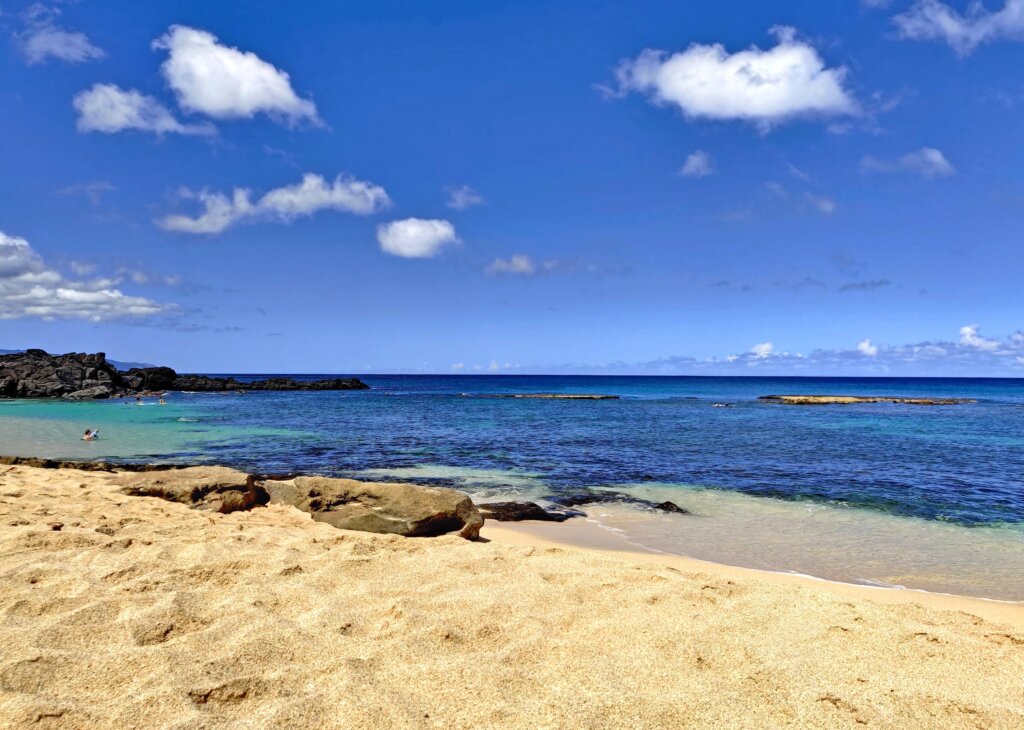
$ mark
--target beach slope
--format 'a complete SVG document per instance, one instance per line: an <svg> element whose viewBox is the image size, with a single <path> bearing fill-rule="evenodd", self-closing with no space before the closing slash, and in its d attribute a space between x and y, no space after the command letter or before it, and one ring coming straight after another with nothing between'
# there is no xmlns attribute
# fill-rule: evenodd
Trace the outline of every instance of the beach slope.
<svg viewBox="0 0 1024 730"><path fill-rule="evenodd" d="M971 614L906 603L892 605L759 578L691 570L583 550L445 537L413 539L340 531L295 509L275 506L223 515L191 510L181 504L120 494L107 473L0 466L0 727L85 728L156 727L523 727L858 727L1024 727L1024 628Z"/></svg>

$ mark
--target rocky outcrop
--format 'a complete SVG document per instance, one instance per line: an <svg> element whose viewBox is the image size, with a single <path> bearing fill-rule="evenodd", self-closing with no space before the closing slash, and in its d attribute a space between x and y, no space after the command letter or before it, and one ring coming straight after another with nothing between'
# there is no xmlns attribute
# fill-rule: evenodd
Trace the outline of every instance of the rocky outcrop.
<svg viewBox="0 0 1024 730"><path fill-rule="evenodd" d="M621 397L617 395L592 394L523 393L515 394L472 394L462 393L463 397L493 398L512 399L539 399L570 400L615 400Z"/></svg>
<svg viewBox="0 0 1024 730"><path fill-rule="evenodd" d="M135 391L163 391L171 389L178 375L172 368L159 366L140 368L133 368L127 371L123 377L129 389Z"/></svg>
<svg viewBox="0 0 1024 730"><path fill-rule="evenodd" d="M124 385L117 370L107 362L104 353L91 354L75 353L53 356L40 349L31 349L24 352L0 356L0 397L23 398L56 398L89 391L99 394L105 390L106 394L98 397L108 397Z"/></svg>
<svg viewBox="0 0 1024 730"><path fill-rule="evenodd" d="M38 457L0 456L0 466L24 466L47 469L73 469L87 471L100 471L111 472L118 471L145 472L162 471L187 468L183 466L170 464L115 464L103 461L81 461L53 459Z"/></svg>
<svg viewBox="0 0 1024 730"><path fill-rule="evenodd" d="M573 516L578 516L582 514L578 512L565 513L549 511L534 502L519 502L511 501L507 502L486 503L477 505L478 509L485 518L497 521L526 521L531 520L544 521L563 522Z"/></svg>
<svg viewBox="0 0 1024 730"><path fill-rule="evenodd" d="M98 385L93 387L88 388L63 395L62 398L70 400L84 400L103 399L110 398L113 393L111 386L105 385Z"/></svg>
<svg viewBox="0 0 1024 730"><path fill-rule="evenodd" d="M181 390L206 392L227 391L296 391L361 390L370 387L356 378L338 378L307 381L275 377L250 382L200 375L180 375L168 367L133 368L123 373L107 361L104 353L51 355L40 349L31 349L24 352L0 355L0 397L19 398L61 398L80 400L128 396L139 393Z"/></svg>
<svg viewBox="0 0 1024 730"><path fill-rule="evenodd" d="M839 396L817 395L767 395L758 397L758 401L795 405L859 404L864 403L887 403L917 405L951 405L971 403L976 403L974 399L959 398L903 397L877 396Z"/></svg>
<svg viewBox="0 0 1024 730"><path fill-rule="evenodd" d="M563 495L557 495L545 498L551 502L566 507L573 507L591 504L601 504L616 503L644 507L664 512L683 514L692 514L687 510L670 501L656 502L633 496L622 492L606 491L594 491Z"/></svg>
<svg viewBox="0 0 1024 730"><path fill-rule="evenodd" d="M299 477L286 481L262 481L272 503L290 505L311 514L314 520L325 522L339 528L379 533L389 533L412 537L433 536L456 532L465 539L476 540L484 520L469 496L448 488L418 486L409 484L368 482L320 477Z"/></svg>
<svg viewBox="0 0 1024 730"><path fill-rule="evenodd" d="M229 468L201 466L154 472L125 474L114 480L124 494L131 496L142 496L155 497L184 504L194 508L224 513L251 509L256 506L268 504L270 498L266 490L253 476Z"/></svg>
<svg viewBox="0 0 1024 730"><path fill-rule="evenodd" d="M337 378L312 381L303 381L282 377L273 377L255 381L240 381L231 377L216 377L201 375L178 375L167 389L172 390L198 392L245 391L313 391L358 390L369 389L366 384L355 378Z"/></svg>

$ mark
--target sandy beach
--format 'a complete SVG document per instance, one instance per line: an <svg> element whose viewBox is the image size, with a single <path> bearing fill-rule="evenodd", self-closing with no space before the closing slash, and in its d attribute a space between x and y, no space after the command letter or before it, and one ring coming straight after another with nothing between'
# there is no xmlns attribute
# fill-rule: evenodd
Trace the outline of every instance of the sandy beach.
<svg viewBox="0 0 1024 730"><path fill-rule="evenodd" d="M338 530L295 509L275 505L221 516L161 500L123 496L104 473L11 466L0 468L0 726L77 728L322 727L847 727L1017 728L1024 725L1024 610L1022 606L904 591L882 591L767 574L675 558L554 545L560 534L584 543L584 525L485 527L481 543L453 537L411 539Z"/></svg>

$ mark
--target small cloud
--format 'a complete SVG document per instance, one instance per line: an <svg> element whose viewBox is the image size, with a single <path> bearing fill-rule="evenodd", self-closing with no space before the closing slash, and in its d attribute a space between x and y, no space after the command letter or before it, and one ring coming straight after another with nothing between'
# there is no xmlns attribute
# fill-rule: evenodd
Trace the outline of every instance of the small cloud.
<svg viewBox="0 0 1024 730"><path fill-rule="evenodd" d="M168 50L168 57L161 66L161 71L168 85L175 94L182 111L199 113L218 119L251 118L261 113L292 126L303 121L322 126L314 102L298 96L292 87L290 75L250 52L221 44L216 36L206 31L181 25L172 25L167 33L152 43L153 50Z"/></svg>
<svg viewBox="0 0 1024 730"><path fill-rule="evenodd" d="M873 357L877 356L879 348L871 343L870 339L864 339L857 344L857 351L868 357Z"/></svg>
<svg viewBox="0 0 1024 730"><path fill-rule="evenodd" d="M756 344L751 348L750 352L758 358L766 358L772 354L774 347L770 341Z"/></svg>
<svg viewBox="0 0 1024 730"><path fill-rule="evenodd" d="M460 372L466 369L465 363L460 362L452 364L451 370L455 372Z"/></svg>
<svg viewBox="0 0 1024 730"><path fill-rule="evenodd" d="M902 38L917 40L934 40L946 42L958 56L964 57L970 54L981 44L1001 39L1014 40L1024 39L1024 0L1005 0L1003 7L996 11L988 10L982 2L974 1L968 4L966 13L962 14L939 0L918 0L909 10L892 18Z"/></svg>
<svg viewBox="0 0 1024 730"><path fill-rule="evenodd" d="M485 270L487 274L495 275L506 274L517 275L529 277L537 273L537 267L533 261L529 256L522 254L517 254L507 258L496 258L489 264Z"/></svg>
<svg viewBox="0 0 1024 730"><path fill-rule="evenodd" d="M907 172L916 173L927 179L950 176L955 173L955 169L948 161L940 150L926 147L915 152L909 153L895 160L884 160L869 156L862 158L860 165L862 172L879 172L884 173Z"/></svg>
<svg viewBox="0 0 1024 730"><path fill-rule="evenodd" d="M167 230L196 234L217 234L240 221L272 220L286 223L327 209L361 215L372 214L390 206L392 201L381 186L346 175L339 175L331 182L314 173L306 173L298 184L272 189L253 203L250 189L235 188L230 197L221 193L211 193L205 190L194 193L187 189L180 190L179 195L186 199L197 199L204 207L203 213L195 218L179 214L167 216L157 221L158 225Z"/></svg>
<svg viewBox="0 0 1024 730"><path fill-rule="evenodd" d="M979 334L979 326L975 324L971 325L966 325L960 328L960 344L972 348L985 351L991 351L999 349L1000 345L998 341L984 337Z"/></svg>
<svg viewBox="0 0 1024 730"><path fill-rule="evenodd" d="M685 50L672 54L656 50L644 50L638 57L621 62L615 73L616 88L604 88L606 95L620 97L632 92L645 95L653 105L675 105L688 119L742 120L756 124L763 131L798 117L828 117L857 115L860 111L857 103L845 87L846 68L828 68L814 47L797 39L796 29L778 25L769 31L777 38L777 45L767 50L753 47L730 54L722 44L705 45L693 44Z"/></svg>
<svg viewBox="0 0 1024 730"><path fill-rule="evenodd" d="M445 249L460 242L453 225L445 220L429 220L414 218L410 218L379 225L377 229L377 238L382 252L395 256L406 258L429 258L437 256Z"/></svg>
<svg viewBox="0 0 1024 730"><path fill-rule="evenodd" d="M679 172L681 176L699 178L713 175L715 171L712 159L710 154L702 150L697 150L688 156Z"/></svg>
<svg viewBox="0 0 1024 730"><path fill-rule="evenodd" d="M186 135L212 135L216 133L215 127L207 123L186 124L179 121L158 101L135 90L125 90L115 85L97 83L87 90L81 92L74 97L73 106L79 115L76 124L78 131L111 134L127 130L149 131L159 135L170 133Z"/></svg>
<svg viewBox="0 0 1024 730"><path fill-rule="evenodd" d="M17 44L25 58L28 65L40 64L51 58L69 63L83 63L103 58L106 54L102 49L92 44L84 33L66 30L56 24L56 17L60 14L60 10L37 3L29 8L24 14L27 30L15 36Z"/></svg>
<svg viewBox="0 0 1024 730"><path fill-rule="evenodd" d="M484 198L473 189L467 185L451 186L445 189L449 196L445 206L460 211L485 203Z"/></svg>

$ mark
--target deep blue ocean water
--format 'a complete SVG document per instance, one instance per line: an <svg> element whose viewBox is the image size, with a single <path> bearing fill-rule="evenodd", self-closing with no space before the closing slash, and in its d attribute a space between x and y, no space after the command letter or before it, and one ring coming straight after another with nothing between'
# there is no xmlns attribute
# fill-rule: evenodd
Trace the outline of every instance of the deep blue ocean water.
<svg viewBox="0 0 1024 730"><path fill-rule="evenodd" d="M362 377L373 389L349 392L214 394L172 393L168 408L138 408L114 402L77 404L14 400L0 406L0 438L8 419L7 439L26 451L25 438L42 439L33 450L41 454L216 462L264 472L309 472L351 476L363 471L435 465L488 473L486 487L500 491L500 474L509 472L509 492L516 492L515 473L530 474L534 489L552 493L646 482L737 491L752 495L846 505L969 526L1024 522L1024 379L933 379L400 375ZM977 403L951 406L865 405L791 406L759 402L757 396L780 393L972 397ZM586 401L472 397L540 392L618 394L619 400ZM32 437L31 419L74 425L74 429ZM89 426L101 426L104 440L83 445L69 435ZM464 474L457 486L476 487Z"/></svg>

